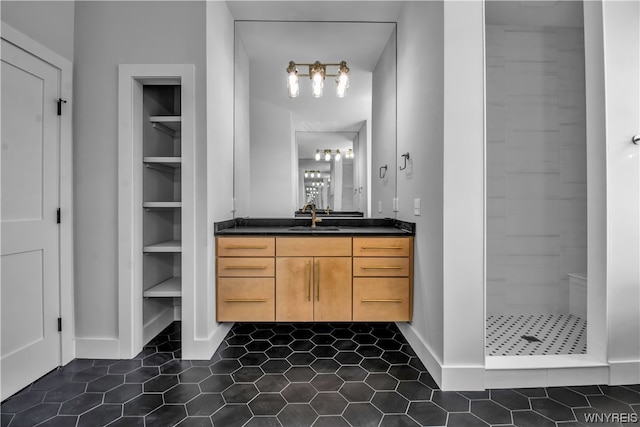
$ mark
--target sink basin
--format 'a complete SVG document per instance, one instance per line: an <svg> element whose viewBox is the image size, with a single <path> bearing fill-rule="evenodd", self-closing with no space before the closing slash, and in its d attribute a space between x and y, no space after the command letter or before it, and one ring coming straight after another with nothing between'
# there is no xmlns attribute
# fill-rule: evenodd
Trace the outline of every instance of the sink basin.
<svg viewBox="0 0 640 427"><path fill-rule="evenodd" d="M310 226L296 226L288 228L288 231L308 231L318 232L327 231L325 232L334 231L338 231L341 229L338 227L328 226L322 227L324 226L320 226L313 228Z"/></svg>

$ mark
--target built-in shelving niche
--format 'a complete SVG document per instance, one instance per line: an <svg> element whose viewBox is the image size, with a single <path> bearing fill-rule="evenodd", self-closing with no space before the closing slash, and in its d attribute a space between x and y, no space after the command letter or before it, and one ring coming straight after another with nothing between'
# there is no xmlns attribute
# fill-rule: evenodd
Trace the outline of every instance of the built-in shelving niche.
<svg viewBox="0 0 640 427"><path fill-rule="evenodd" d="M145 85L143 92L143 181L142 198L143 220L143 325L151 324L162 318L166 318L167 310L173 310L173 320L180 320L182 288L181 278L182 254L181 234L182 228L181 175L182 169L181 146L180 85Z"/></svg>

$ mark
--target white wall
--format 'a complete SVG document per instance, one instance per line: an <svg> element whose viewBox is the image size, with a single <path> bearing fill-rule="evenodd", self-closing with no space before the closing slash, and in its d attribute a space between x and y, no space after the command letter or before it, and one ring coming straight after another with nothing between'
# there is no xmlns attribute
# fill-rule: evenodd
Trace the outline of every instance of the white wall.
<svg viewBox="0 0 640 427"><path fill-rule="evenodd" d="M640 148L630 142L632 136L640 133L640 7L640 3L633 1L609 2L602 2L605 92L605 123L607 179L606 184L607 204L607 270L606 274L608 329L608 359L611 366L611 384L640 382Z"/></svg>
<svg viewBox="0 0 640 427"><path fill-rule="evenodd" d="M250 159L250 144L251 140L250 125L250 78L249 59L243 42L236 31L235 42L235 91L234 160L234 176L233 189L235 197L235 217L243 217L248 216L250 211L251 193L250 181L251 177L251 163L242 159Z"/></svg>
<svg viewBox="0 0 640 427"><path fill-rule="evenodd" d="M251 140L250 159L237 159L237 162L249 162L251 166L251 174L250 187L251 191L250 216L271 217L293 217L296 207L293 202L296 197L296 187L294 179L298 179L297 175L293 175L293 159L297 159L290 111L256 100L251 100Z"/></svg>
<svg viewBox="0 0 640 427"><path fill-rule="evenodd" d="M392 218L396 216L393 210L393 200L396 194L396 127L397 105L396 76L397 72L396 63L396 28L391 33L389 40L378 61L372 75L371 153L371 216ZM387 165L386 173L383 179L379 178L380 167Z"/></svg>
<svg viewBox="0 0 640 427"><path fill-rule="evenodd" d="M569 273L587 273L587 207L586 132L583 28L491 25L486 27L487 93L487 315L522 314L569 314Z"/></svg>
<svg viewBox="0 0 640 427"><path fill-rule="evenodd" d="M483 4L479 1L461 1L444 3L444 161L443 226L443 297L444 311L443 386L449 389L467 388L483 388L484 372L484 194L484 60L483 37L484 27Z"/></svg>
<svg viewBox="0 0 640 427"><path fill-rule="evenodd" d="M398 172L399 219L416 223L417 230L414 247L414 289L413 322L407 326L407 336L414 335L419 342L413 348L424 347L433 363L428 367L437 380L441 379L440 367L443 357L443 218L443 130L444 74L443 63L444 49L443 2L412 2L405 6L398 21L398 86L397 90L398 102L397 126L398 132L398 154L409 151L412 161L408 170ZM421 198L421 215L416 217L413 213L413 198ZM375 180L378 172L374 165L373 175ZM399 157L389 165L392 169Z"/></svg>
<svg viewBox="0 0 640 427"><path fill-rule="evenodd" d="M74 52L74 24L75 2L71 1L0 1L1 19L16 29L69 60L73 62Z"/></svg>
<svg viewBox="0 0 640 427"><path fill-rule="evenodd" d="M177 63L196 64L196 158L201 159L196 165L196 190L199 194L196 217L196 229L200 251L206 248L204 205L206 176L205 171L205 38L204 3L194 2L77 2L75 12L74 77L74 105L75 237L75 286L76 336L77 340L118 339L117 250L117 132L117 65L123 63ZM196 254L199 259L197 270L205 268L202 254ZM196 278L203 278L203 271L197 271Z"/></svg>

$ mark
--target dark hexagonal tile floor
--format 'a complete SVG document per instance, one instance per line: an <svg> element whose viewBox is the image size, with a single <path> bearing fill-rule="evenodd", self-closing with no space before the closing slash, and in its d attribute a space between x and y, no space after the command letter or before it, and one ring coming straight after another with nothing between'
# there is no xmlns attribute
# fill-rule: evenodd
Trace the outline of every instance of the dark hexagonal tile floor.
<svg viewBox="0 0 640 427"><path fill-rule="evenodd" d="M391 323L348 323L236 324L209 361L181 360L180 322L174 322L146 345L142 352L131 360L77 359L47 374L1 404L1 427L38 426L70 426L147 427L152 426L261 427L449 426L500 426L565 427L583 425L636 425L640 423L602 423L604 414L626 414L632 421L640 411L640 385L618 386L595 385L566 387L492 390L472 392L441 391L395 325Z"/></svg>

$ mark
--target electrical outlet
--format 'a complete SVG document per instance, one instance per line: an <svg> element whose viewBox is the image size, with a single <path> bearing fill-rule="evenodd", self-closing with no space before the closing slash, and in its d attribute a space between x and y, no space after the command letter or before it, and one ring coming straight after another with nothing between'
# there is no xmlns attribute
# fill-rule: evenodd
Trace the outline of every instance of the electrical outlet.
<svg viewBox="0 0 640 427"><path fill-rule="evenodd" d="M379 201L378 204L378 213L382 213L382 201Z"/></svg>
<svg viewBox="0 0 640 427"><path fill-rule="evenodd" d="M418 198L414 199L414 215L416 216L420 216L420 212L421 208L420 204L420 200L421 199Z"/></svg>
<svg viewBox="0 0 640 427"><path fill-rule="evenodd" d="M393 198L393 211L395 212L399 212L399 203L398 198Z"/></svg>

